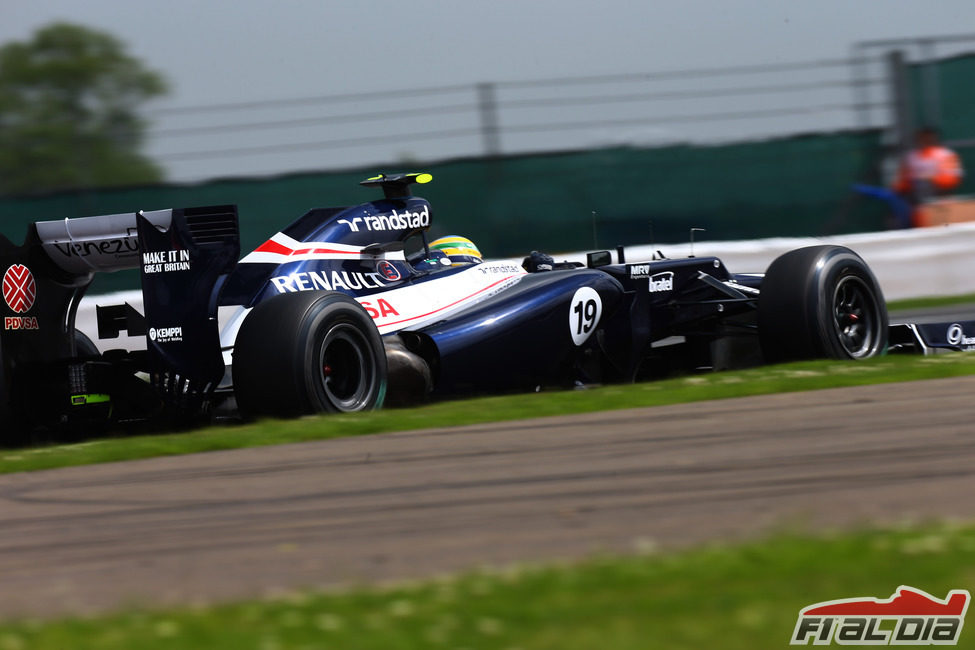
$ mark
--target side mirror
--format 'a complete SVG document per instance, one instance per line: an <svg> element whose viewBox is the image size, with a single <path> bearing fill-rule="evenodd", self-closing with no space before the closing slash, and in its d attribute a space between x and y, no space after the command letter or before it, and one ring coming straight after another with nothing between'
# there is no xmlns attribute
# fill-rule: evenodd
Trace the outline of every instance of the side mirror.
<svg viewBox="0 0 975 650"><path fill-rule="evenodd" d="M587 261L587 268L596 268L612 264L612 256L610 251L600 251L596 252L588 253L586 257Z"/></svg>

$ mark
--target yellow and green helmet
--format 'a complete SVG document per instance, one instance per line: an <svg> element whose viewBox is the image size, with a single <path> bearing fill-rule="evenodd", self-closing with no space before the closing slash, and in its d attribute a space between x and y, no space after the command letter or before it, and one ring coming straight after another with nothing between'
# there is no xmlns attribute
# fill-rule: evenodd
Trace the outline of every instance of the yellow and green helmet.
<svg viewBox="0 0 975 650"><path fill-rule="evenodd" d="M474 243L470 240L464 237L458 236L446 236L438 239L430 243L428 248L432 251L439 251L446 255L453 266L468 264L478 264L482 262L482 255Z"/></svg>

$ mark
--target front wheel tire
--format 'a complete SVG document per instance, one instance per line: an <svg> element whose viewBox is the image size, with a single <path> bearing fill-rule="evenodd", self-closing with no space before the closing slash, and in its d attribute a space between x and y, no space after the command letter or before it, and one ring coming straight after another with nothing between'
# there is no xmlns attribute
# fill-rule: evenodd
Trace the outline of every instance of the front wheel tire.
<svg viewBox="0 0 975 650"><path fill-rule="evenodd" d="M814 246L786 252L771 263L762 282L758 305L758 328L763 354L769 363L812 358L863 359L885 353L888 339L888 318L885 302L877 280L864 261L850 249L838 246Z"/></svg>

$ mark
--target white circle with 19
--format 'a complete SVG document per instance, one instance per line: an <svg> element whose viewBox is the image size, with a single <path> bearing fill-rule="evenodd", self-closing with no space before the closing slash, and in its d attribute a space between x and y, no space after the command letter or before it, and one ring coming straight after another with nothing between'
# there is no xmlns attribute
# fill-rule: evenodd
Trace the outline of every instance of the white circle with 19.
<svg viewBox="0 0 975 650"><path fill-rule="evenodd" d="M574 345L580 346L587 341L598 325L601 314L602 306L599 294L592 287L579 287L572 298L569 310L569 329Z"/></svg>

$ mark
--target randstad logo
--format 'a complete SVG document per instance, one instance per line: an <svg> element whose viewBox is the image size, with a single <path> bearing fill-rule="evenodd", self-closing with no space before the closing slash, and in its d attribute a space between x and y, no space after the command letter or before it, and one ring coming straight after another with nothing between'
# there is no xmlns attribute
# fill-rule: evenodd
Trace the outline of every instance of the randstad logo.
<svg viewBox="0 0 975 650"><path fill-rule="evenodd" d="M426 227L430 225L429 206L424 206L421 212L411 212L407 210L399 212L395 209L389 214L372 215L364 217L356 217L351 220L341 219L337 222L347 225L353 233L361 230L374 231L400 230Z"/></svg>
<svg viewBox="0 0 975 650"><path fill-rule="evenodd" d="M957 645L971 597L969 590L951 590L945 599L939 599L921 590L901 585L890 598L882 600L870 597L827 601L808 606L800 610L790 645L806 645L811 641L816 645L828 645L834 642L840 645Z"/></svg>

